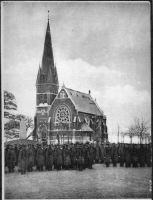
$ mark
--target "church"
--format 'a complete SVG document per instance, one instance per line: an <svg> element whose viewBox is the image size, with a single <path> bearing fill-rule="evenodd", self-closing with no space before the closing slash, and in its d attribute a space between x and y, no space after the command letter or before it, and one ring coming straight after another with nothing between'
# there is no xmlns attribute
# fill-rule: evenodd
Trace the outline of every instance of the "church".
<svg viewBox="0 0 153 200"><path fill-rule="evenodd" d="M59 91L59 83L57 69L54 62L53 50L52 45L50 28L49 19L48 20L44 44L44 48L41 65L39 65L39 68L36 81L36 112L34 120L35 127L33 133L33 140L39 141L39 143L48 144L60 144L80 142L82 143L95 141L100 142L108 142L108 137L106 121L106 117L103 112L98 105L96 101L92 98L90 90L86 93L85 93L68 88L63 84L63 85Z"/></svg>

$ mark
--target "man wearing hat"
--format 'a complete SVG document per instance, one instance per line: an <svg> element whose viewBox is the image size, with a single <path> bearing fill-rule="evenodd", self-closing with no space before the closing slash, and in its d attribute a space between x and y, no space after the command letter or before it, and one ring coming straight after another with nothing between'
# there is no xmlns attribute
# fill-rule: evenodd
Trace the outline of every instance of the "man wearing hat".
<svg viewBox="0 0 153 200"><path fill-rule="evenodd" d="M139 161L140 167L145 167L145 149L143 145L144 144L140 144L139 155Z"/></svg>
<svg viewBox="0 0 153 200"><path fill-rule="evenodd" d="M147 167L151 167L152 165L152 144L151 143L147 145L146 151L147 159L146 158L147 162Z"/></svg>
<svg viewBox="0 0 153 200"><path fill-rule="evenodd" d="M31 172L33 171L34 161L34 154L31 144L30 145L29 143L27 152L28 166L28 171Z"/></svg>
<svg viewBox="0 0 153 200"><path fill-rule="evenodd" d="M54 157L53 155L54 159L53 163L54 165L54 169L57 169L57 145L55 145L54 148Z"/></svg>
<svg viewBox="0 0 153 200"><path fill-rule="evenodd" d="M18 162L17 153L18 147L17 149L17 144L15 144L14 151L15 151L15 155L16 159L15 166L18 166Z"/></svg>
<svg viewBox="0 0 153 200"><path fill-rule="evenodd" d="M71 149L71 162L73 169L77 169L77 150L76 145L73 145Z"/></svg>
<svg viewBox="0 0 153 200"><path fill-rule="evenodd" d="M105 153L105 161L106 167L109 167L111 158L111 146L110 148L109 143L106 144Z"/></svg>
<svg viewBox="0 0 153 200"><path fill-rule="evenodd" d="M117 165L118 160L119 162L119 158L118 151L117 144L113 143L112 151L111 152L111 156L113 164L113 167L116 167Z"/></svg>
<svg viewBox="0 0 153 200"><path fill-rule="evenodd" d="M53 166L53 162L54 156L53 158L54 152L50 144L48 149L47 147L46 156L47 162L46 169L50 171L51 169L52 171Z"/></svg>
<svg viewBox="0 0 153 200"><path fill-rule="evenodd" d="M82 171L83 170L84 162L83 148L81 144L79 146L78 144L77 152L78 156L77 161L79 171Z"/></svg>
<svg viewBox="0 0 153 200"><path fill-rule="evenodd" d="M57 145L56 153L57 155L57 164L56 162L57 166L56 164L57 170L61 170L62 169L63 161L63 153L61 147L60 149L60 145Z"/></svg>
<svg viewBox="0 0 153 200"><path fill-rule="evenodd" d="M21 171L21 167L20 164L21 164L19 160L19 154L22 147L22 144L19 144L17 151L17 155L18 165L18 171L20 172Z"/></svg>
<svg viewBox="0 0 153 200"><path fill-rule="evenodd" d="M136 146L136 145L133 144L133 150L132 159L133 167L138 167L138 150Z"/></svg>
<svg viewBox="0 0 153 200"><path fill-rule="evenodd" d="M64 166L66 170L69 170L71 163L71 153L69 147L68 149L68 145L66 145L66 146L63 153L64 155Z"/></svg>
<svg viewBox="0 0 153 200"><path fill-rule="evenodd" d="M100 163L103 164L104 162L104 158L105 150L104 143L102 143L100 147Z"/></svg>
<svg viewBox="0 0 153 200"><path fill-rule="evenodd" d="M39 148L39 144L36 144L36 146L34 152L34 165L36 166L36 170L38 170L38 165L37 156L37 152Z"/></svg>
<svg viewBox="0 0 153 200"><path fill-rule="evenodd" d="M5 167L8 167L8 154L10 147L10 145L6 145L5 152ZM5 170L5 172L6 172L6 171Z"/></svg>
<svg viewBox="0 0 153 200"><path fill-rule="evenodd" d="M89 146L88 155L88 163L89 167L87 168L92 169L92 166L94 162L95 154L95 147L94 149L92 142Z"/></svg>
<svg viewBox="0 0 153 200"><path fill-rule="evenodd" d="M119 157L120 167L123 167L124 165L125 156L124 153L124 149L123 145L125 144L120 143L118 148L119 152Z"/></svg>
<svg viewBox="0 0 153 200"><path fill-rule="evenodd" d="M22 147L19 153L19 158L21 170L21 175L24 175L26 173L27 165L27 156L26 145L22 144Z"/></svg>
<svg viewBox="0 0 153 200"><path fill-rule="evenodd" d="M8 164L9 172L13 172L14 170L16 159L15 152L13 146L14 145L10 145L10 148L8 152Z"/></svg>
<svg viewBox="0 0 153 200"><path fill-rule="evenodd" d="M37 152L36 158L38 163L38 169L39 171L43 171L44 161L44 151L41 144L40 144L38 149Z"/></svg>
<svg viewBox="0 0 153 200"><path fill-rule="evenodd" d="M99 163L100 157L100 147L97 141L95 149L95 163Z"/></svg>
<svg viewBox="0 0 153 200"><path fill-rule="evenodd" d="M132 153L131 148L128 144L126 144L125 151L125 166L127 167L131 167L131 160L132 162L131 155Z"/></svg>

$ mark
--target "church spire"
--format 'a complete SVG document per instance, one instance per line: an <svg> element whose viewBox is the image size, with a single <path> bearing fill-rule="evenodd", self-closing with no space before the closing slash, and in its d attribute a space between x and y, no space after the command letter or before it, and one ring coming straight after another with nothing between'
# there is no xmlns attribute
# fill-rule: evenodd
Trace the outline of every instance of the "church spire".
<svg viewBox="0 0 153 200"><path fill-rule="evenodd" d="M42 60L42 70L45 75L47 75L49 70L50 67L52 72L53 72L54 66L54 62L53 51L52 46L51 35L50 31L49 16L49 11L48 13L48 20L46 32L44 47L43 55Z"/></svg>

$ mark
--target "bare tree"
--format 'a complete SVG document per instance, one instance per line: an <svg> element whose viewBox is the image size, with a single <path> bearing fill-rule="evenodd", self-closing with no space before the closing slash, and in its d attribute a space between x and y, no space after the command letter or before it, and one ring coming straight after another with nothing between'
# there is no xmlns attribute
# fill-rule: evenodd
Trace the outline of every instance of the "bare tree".
<svg viewBox="0 0 153 200"><path fill-rule="evenodd" d="M142 120L138 119L140 118L134 117L134 123L128 127L128 131L127 133L129 136L131 140L131 144L132 143L132 139L134 136L138 136L139 139L140 137L140 144L141 144L143 139L146 137L147 137L148 132L147 132L150 128L148 125L148 121L145 121L142 117Z"/></svg>
<svg viewBox="0 0 153 200"><path fill-rule="evenodd" d="M140 119L135 117L134 120L135 124L135 128L137 136L140 138L140 144L141 144L143 139L148 135L148 132L147 131L151 128L148 126L148 122L150 121L145 121L142 117L142 120L140 120Z"/></svg>
<svg viewBox="0 0 153 200"><path fill-rule="evenodd" d="M137 135L136 125L135 127L134 123L132 126L131 124L128 128L128 133L127 131L126 135L129 135L130 139L130 143L132 144L132 138Z"/></svg>

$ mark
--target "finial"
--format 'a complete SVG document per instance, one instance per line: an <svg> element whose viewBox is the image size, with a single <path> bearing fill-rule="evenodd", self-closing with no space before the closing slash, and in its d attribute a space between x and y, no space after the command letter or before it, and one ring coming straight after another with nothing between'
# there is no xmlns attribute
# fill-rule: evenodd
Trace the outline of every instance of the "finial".
<svg viewBox="0 0 153 200"><path fill-rule="evenodd" d="M50 11L48 9L48 22L49 20L49 13Z"/></svg>
<svg viewBox="0 0 153 200"><path fill-rule="evenodd" d="M63 82L63 87L65 87L64 80Z"/></svg>

